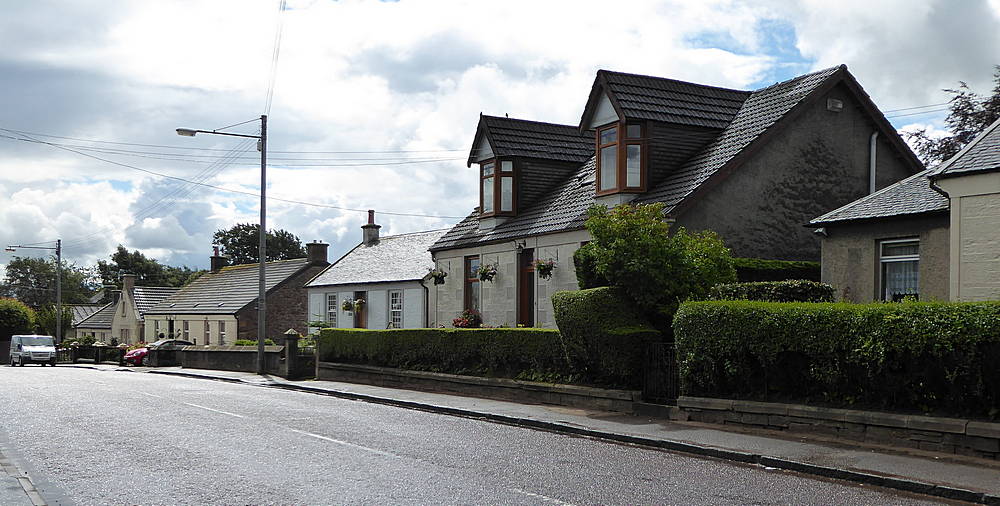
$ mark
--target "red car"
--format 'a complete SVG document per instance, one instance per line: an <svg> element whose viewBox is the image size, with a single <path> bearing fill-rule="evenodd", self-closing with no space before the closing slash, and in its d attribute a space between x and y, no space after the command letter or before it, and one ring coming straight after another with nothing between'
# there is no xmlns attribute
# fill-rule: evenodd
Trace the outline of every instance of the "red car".
<svg viewBox="0 0 1000 506"><path fill-rule="evenodd" d="M146 357L149 349L175 349L180 347L195 344L188 341L176 339L162 339L143 347L132 350L126 353L124 357L124 362L137 366L144 365L146 361Z"/></svg>

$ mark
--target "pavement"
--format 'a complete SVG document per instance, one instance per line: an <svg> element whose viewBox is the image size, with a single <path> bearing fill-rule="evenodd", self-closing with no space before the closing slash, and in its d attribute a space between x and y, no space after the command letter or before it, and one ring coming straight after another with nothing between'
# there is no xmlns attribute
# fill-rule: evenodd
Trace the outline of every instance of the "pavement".
<svg viewBox="0 0 1000 506"><path fill-rule="evenodd" d="M793 437L776 431L721 430L718 426L619 413L584 410L550 405L533 405L445 394L330 381L291 381L273 376L261 376L251 373L181 368L122 368L104 365L82 367L121 370L183 376L294 390L471 418L634 445L651 447L786 470L968 502L1000 505L1000 462L976 458L818 438Z"/></svg>

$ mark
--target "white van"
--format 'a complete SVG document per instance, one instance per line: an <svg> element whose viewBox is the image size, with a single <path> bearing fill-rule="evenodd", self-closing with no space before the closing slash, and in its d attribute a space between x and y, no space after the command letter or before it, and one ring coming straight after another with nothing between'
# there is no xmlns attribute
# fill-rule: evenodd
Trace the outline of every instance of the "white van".
<svg viewBox="0 0 1000 506"><path fill-rule="evenodd" d="M46 363L54 366L56 365L57 355L53 337L42 335L11 335L10 360L11 367L15 365L22 366L26 363L40 363L43 367Z"/></svg>

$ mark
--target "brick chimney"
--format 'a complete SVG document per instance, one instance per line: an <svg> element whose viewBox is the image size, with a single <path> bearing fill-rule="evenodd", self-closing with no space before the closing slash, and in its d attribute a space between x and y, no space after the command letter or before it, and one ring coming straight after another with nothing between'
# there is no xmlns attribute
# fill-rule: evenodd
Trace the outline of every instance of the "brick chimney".
<svg viewBox="0 0 1000 506"><path fill-rule="evenodd" d="M314 241L306 245L307 251L307 257L310 264L319 265L324 265L328 264L328 244L317 241Z"/></svg>
<svg viewBox="0 0 1000 506"><path fill-rule="evenodd" d="M210 257L210 268L211 272L217 272L228 264L228 258L220 255L218 246L213 246L213 256Z"/></svg>
<svg viewBox="0 0 1000 506"><path fill-rule="evenodd" d="M131 295L134 294L135 281L136 277L134 274L126 273L122 275L122 286L123 292L127 292Z"/></svg>
<svg viewBox="0 0 1000 506"><path fill-rule="evenodd" d="M363 244L367 247L377 245L379 242L379 233L380 225L375 224L375 220L374 216L375 212L374 210L368 210L368 223L362 227L363 231Z"/></svg>

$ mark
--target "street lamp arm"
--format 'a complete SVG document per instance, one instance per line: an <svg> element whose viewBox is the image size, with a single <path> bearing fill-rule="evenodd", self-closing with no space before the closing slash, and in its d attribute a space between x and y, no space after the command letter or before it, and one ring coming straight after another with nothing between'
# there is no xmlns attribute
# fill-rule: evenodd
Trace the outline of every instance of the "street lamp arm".
<svg viewBox="0 0 1000 506"><path fill-rule="evenodd" d="M215 130L203 130L197 129L177 128L176 131L178 135L192 137L199 133L239 137L248 138L259 139L262 137L258 135L241 134L224 132L220 132Z"/></svg>

